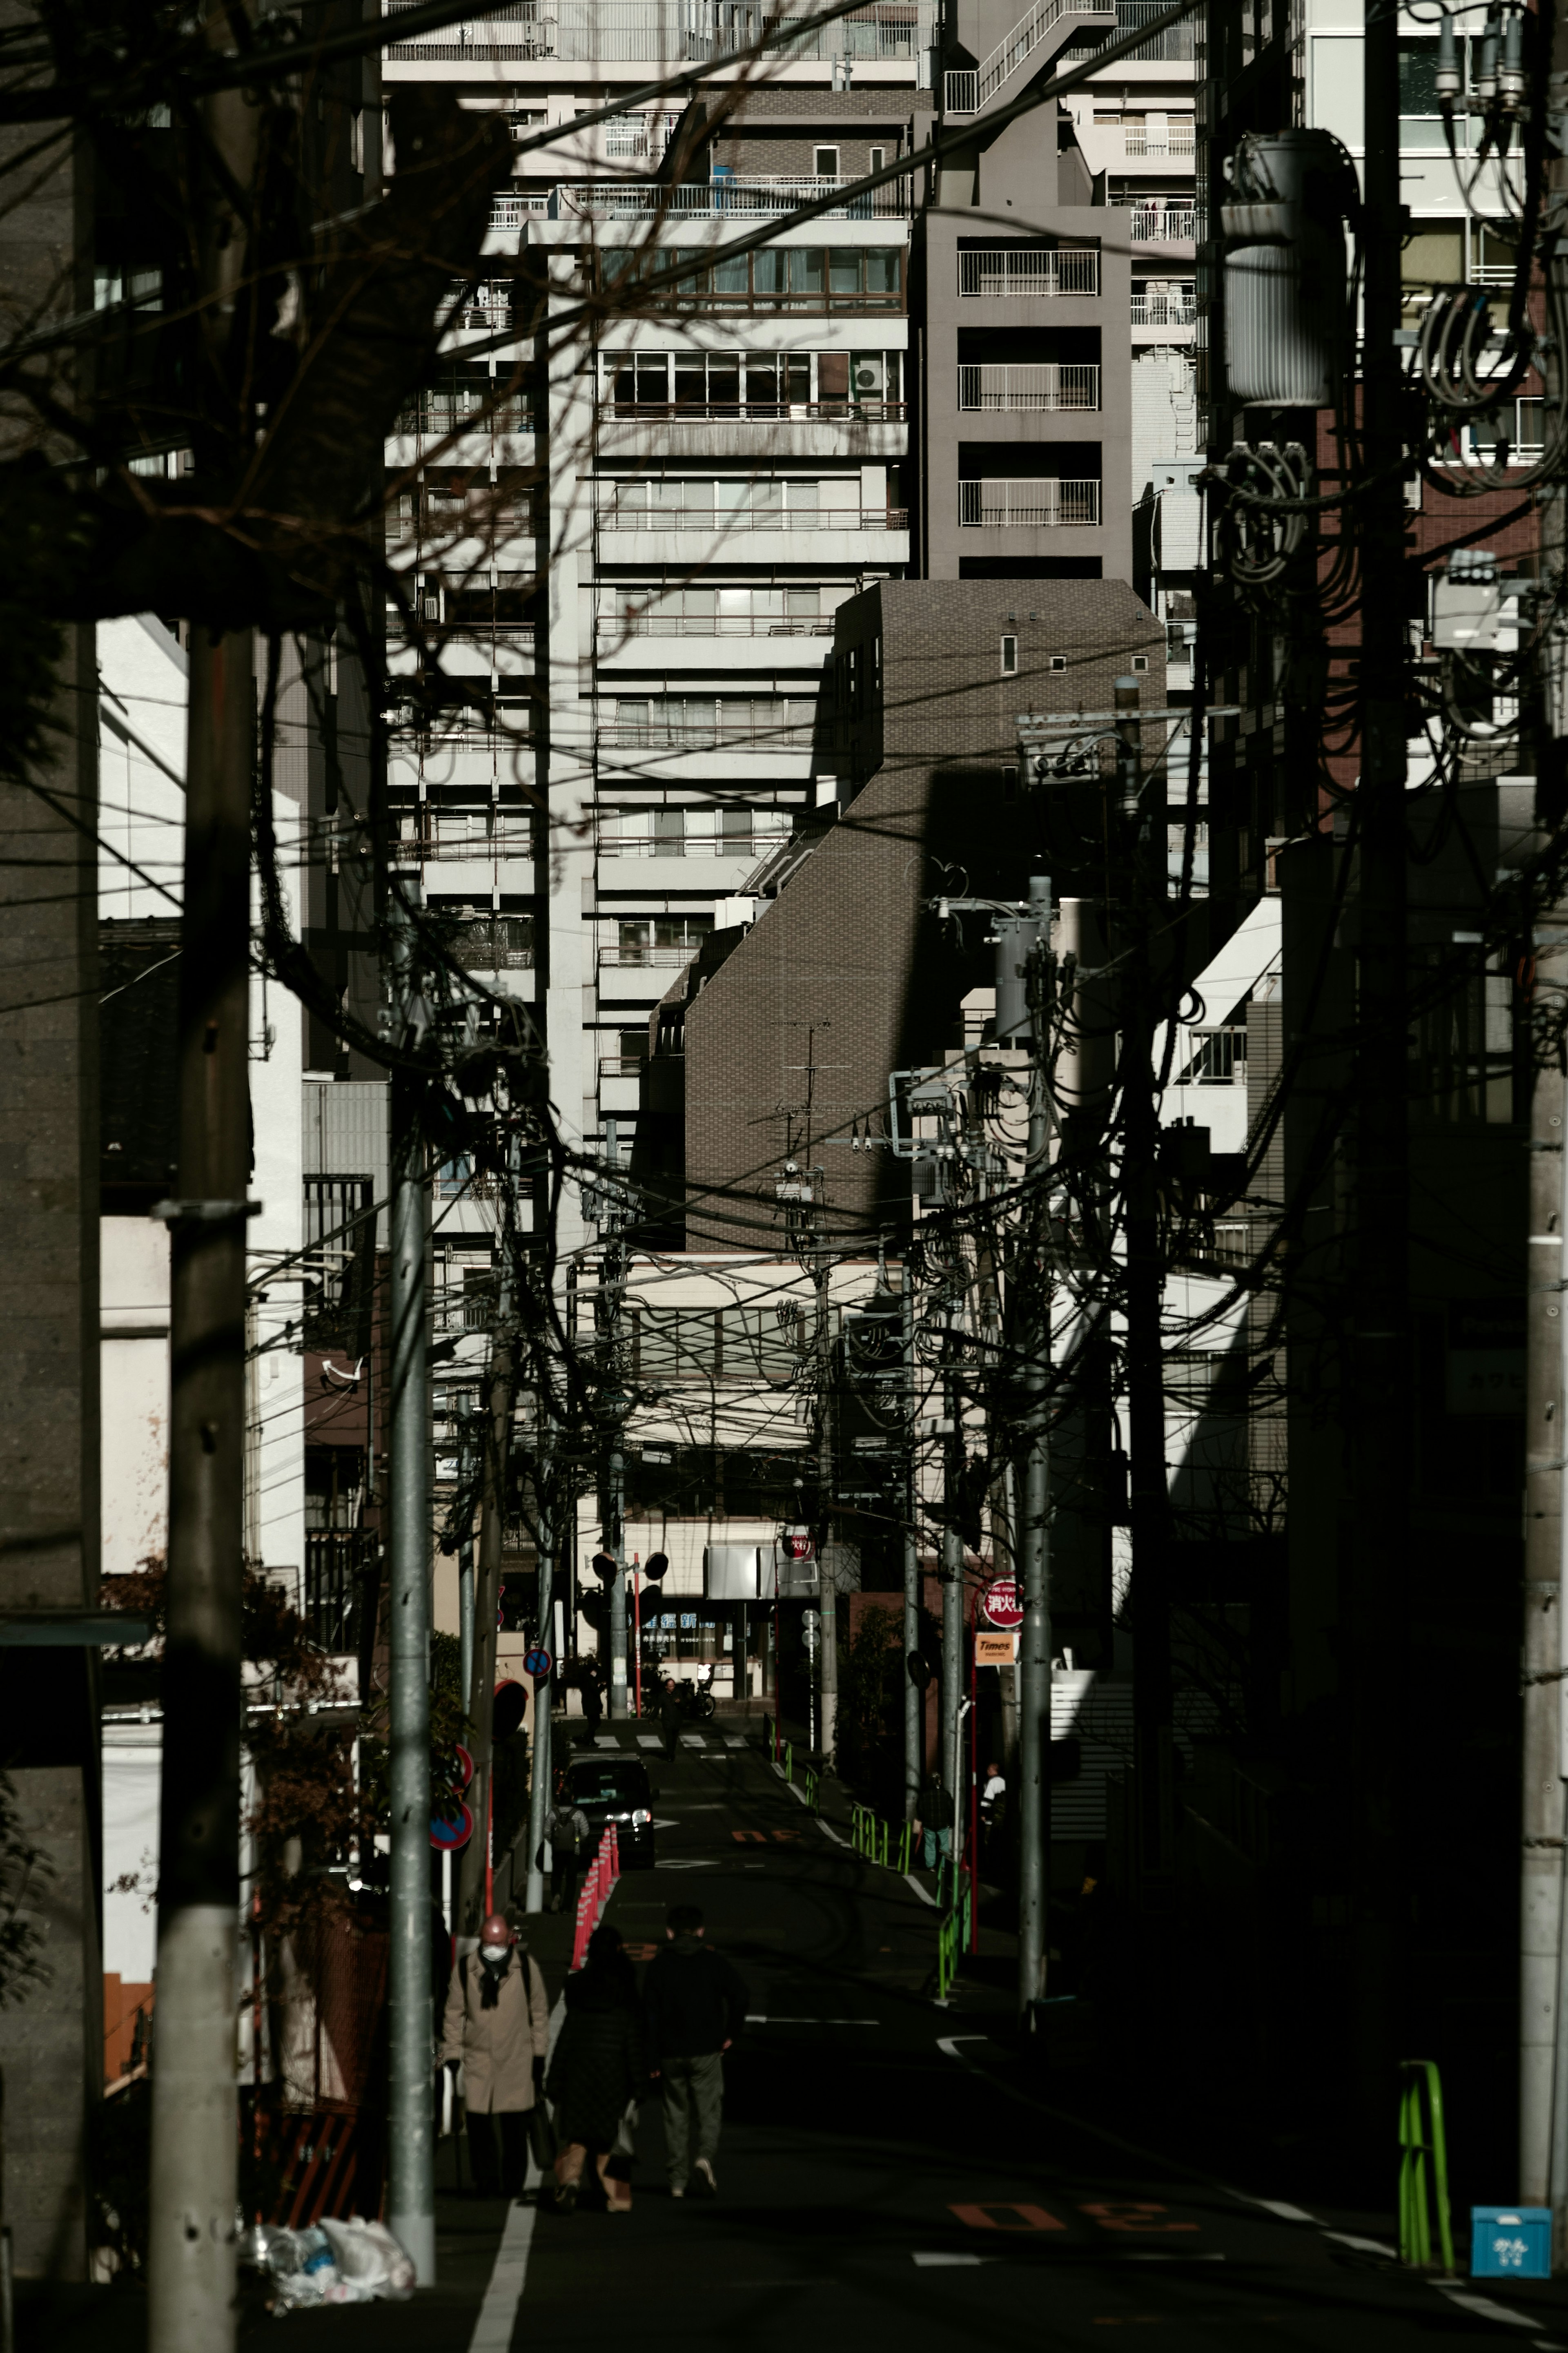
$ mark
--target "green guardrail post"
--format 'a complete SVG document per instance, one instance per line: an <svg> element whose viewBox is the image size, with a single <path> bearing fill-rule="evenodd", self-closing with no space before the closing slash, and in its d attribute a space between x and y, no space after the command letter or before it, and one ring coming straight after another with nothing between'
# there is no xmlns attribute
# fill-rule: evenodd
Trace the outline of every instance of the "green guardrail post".
<svg viewBox="0 0 1568 2353"><path fill-rule="evenodd" d="M1447 2178L1445 2124L1439 2073L1436 2063L1428 2060L1403 2062L1399 2134L1401 2147L1399 2190L1400 2260L1409 2267L1428 2267L1432 2262L1432 2210L1435 2205L1443 2268L1451 2274L1454 2264Z"/></svg>

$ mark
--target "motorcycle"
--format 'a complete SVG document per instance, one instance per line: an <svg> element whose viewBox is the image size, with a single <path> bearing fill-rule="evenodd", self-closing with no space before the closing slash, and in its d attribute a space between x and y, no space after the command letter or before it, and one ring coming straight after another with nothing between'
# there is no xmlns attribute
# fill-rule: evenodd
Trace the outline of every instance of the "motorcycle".
<svg viewBox="0 0 1568 2353"><path fill-rule="evenodd" d="M680 1679L677 1684L677 1693L682 1716L695 1722L704 1722L712 1718L716 1712L716 1702L712 1690L714 1669L711 1663L700 1667L696 1680Z"/></svg>

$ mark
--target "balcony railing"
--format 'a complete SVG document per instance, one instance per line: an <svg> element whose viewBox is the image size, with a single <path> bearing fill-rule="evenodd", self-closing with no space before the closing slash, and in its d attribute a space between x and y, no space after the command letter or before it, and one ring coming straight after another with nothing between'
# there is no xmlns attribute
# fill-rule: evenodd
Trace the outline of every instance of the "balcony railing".
<svg viewBox="0 0 1568 2353"><path fill-rule="evenodd" d="M1191 206L1115 205L1107 208L1125 217L1128 224L1127 232L1132 243L1192 241L1205 235L1204 208Z"/></svg>
<svg viewBox="0 0 1568 2353"><path fill-rule="evenodd" d="M788 831L668 839L601 837L598 847L601 858L744 858L753 861L772 852L792 838ZM599 741L619 742L625 746L701 750L721 744L752 744L766 750L783 744L810 748L811 729L646 728L611 725L599 729Z"/></svg>
<svg viewBox="0 0 1568 2353"><path fill-rule="evenodd" d="M1194 294L1189 290L1179 294L1132 296L1131 313L1132 326L1183 327L1194 325L1197 316Z"/></svg>
<svg viewBox="0 0 1568 2353"><path fill-rule="evenodd" d="M960 522L963 527L1019 529L1098 524L1100 519L1100 485L1099 480L1050 479L1030 480L988 480L960 481Z"/></svg>
<svg viewBox="0 0 1568 2353"><path fill-rule="evenodd" d="M506 194L492 197L489 227L491 233L504 233L522 227L531 217L549 215L551 198L547 190L534 194ZM496 305L482 306L491 314L489 323L503 325L510 322L510 308L498 312Z"/></svg>
<svg viewBox="0 0 1568 2353"><path fill-rule="evenodd" d="M946 111L949 114L974 112L1000 90L1006 80L1027 60L1043 39L1065 17L1090 16L1109 23L1112 14L1110 5L1093 5L1093 0L1034 0L1033 5L976 69L947 75Z"/></svg>
<svg viewBox="0 0 1568 2353"><path fill-rule="evenodd" d="M598 635L613 640L629 637L763 638L834 637L837 624L833 618L789 619L760 616L644 613L618 617L600 615L597 623Z"/></svg>
<svg viewBox="0 0 1568 2353"><path fill-rule="evenodd" d="M653 217L684 219L741 216L765 216L784 214L857 185L852 179L811 176L751 177L721 174L707 182L684 184L616 182L563 185L555 192L559 218L631 219ZM818 217L862 219L904 217L910 212L912 182L903 179L856 194Z"/></svg>
<svg viewBox="0 0 1568 2353"><path fill-rule="evenodd" d="M797 423L831 422L903 422L908 418L906 403L879 400L802 402L699 402L667 404L615 401L607 406L607 413L620 420L663 423L744 422Z"/></svg>
<svg viewBox="0 0 1568 2353"><path fill-rule="evenodd" d="M1194 24L1190 18L1168 27L1128 53L1122 63L1192 62L1195 53ZM1116 0L1116 32L1120 36L1146 25L1162 13L1166 0ZM1061 54L1063 62L1080 60L1093 55L1097 43L1079 37L1074 39Z"/></svg>
<svg viewBox="0 0 1568 2353"><path fill-rule="evenodd" d="M638 1079L647 1064L645 1056L600 1056L598 1062L598 1070L601 1080Z"/></svg>
<svg viewBox="0 0 1568 2353"><path fill-rule="evenodd" d="M757 0L489 0L481 16L458 28L403 44L396 40L396 16L413 0L390 0L388 28L393 59L545 58L581 64L650 61L672 65L722 57L752 44L775 22L775 13ZM871 0L849 16L778 43L773 53L783 58L820 57L914 63L920 52L931 47L935 32L933 0Z"/></svg>
<svg viewBox="0 0 1568 2353"><path fill-rule="evenodd" d="M366 1530L306 1530L304 1615L310 1637L323 1651L340 1656L355 1654L359 1647L367 1583L379 1561L379 1538Z"/></svg>
<svg viewBox="0 0 1568 2353"><path fill-rule="evenodd" d="M688 944L668 945L659 944L601 945L596 960L601 967L681 969L699 953L700 943L695 940Z"/></svg>
<svg viewBox="0 0 1568 2353"><path fill-rule="evenodd" d="M960 297L1097 296L1100 290L1100 253L1094 248L1037 249L1020 246L960 251L958 255L958 290Z"/></svg>
<svg viewBox="0 0 1568 2353"><path fill-rule="evenodd" d="M1129 159L1165 158L1191 158L1194 153L1194 135L1192 124L1173 123L1163 132L1128 127L1125 132L1124 153Z"/></svg>
<svg viewBox="0 0 1568 2353"><path fill-rule="evenodd" d="M465 862L529 859L534 855L534 836L531 828L521 828L464 838L411 834L402 837L397 847L401 858L417 858L426 862L455 861Z"/></svg>
<svg viewBox="0 0 1568 2353"><path fill-rule="evenodd" d="M1035 412L1066 410L1098 410L1100 405L1100 366L1092 364L961 364L959 368L959 408L965 411Z"/></svg>
<svg viewBox="0 0 1568 2353"><path fill-rule="evenodd" d="M707 507L658 508L614 503L599 511L599 529L607 532L675 531L816 532L844 531L904 532L910 527L907 509L789 510L757 505L728 510Z"/></svg>

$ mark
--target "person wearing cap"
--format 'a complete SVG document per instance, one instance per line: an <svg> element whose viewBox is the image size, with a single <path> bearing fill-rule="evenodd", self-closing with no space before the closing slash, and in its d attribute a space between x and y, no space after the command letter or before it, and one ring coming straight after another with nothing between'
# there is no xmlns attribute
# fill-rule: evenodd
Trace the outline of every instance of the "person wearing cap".
<svg viewBox="0 0 1568 2353"><path fill-rule="evenodd" d="M443 2064L461 2063L469 2151L476 2189L482 2196L519 2197L523 2188L529 2151L528 2119L542 2083L548 2043L549 2004L542 1978L504 1916L496 1914L483 1922L479 1949L463 1956L452 1976L445 2011L441 2055Z"/></svg>

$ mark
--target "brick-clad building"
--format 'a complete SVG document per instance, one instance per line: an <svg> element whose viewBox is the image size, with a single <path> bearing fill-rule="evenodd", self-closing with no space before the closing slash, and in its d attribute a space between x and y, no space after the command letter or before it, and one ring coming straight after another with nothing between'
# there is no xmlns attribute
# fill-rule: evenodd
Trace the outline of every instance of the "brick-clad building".
<svg viewBox="0 0 1568 2353"><path fill-rule="evenodd" d="M1118 674L1147 675L1150 708L1164 703L1164 632L1125 583L886 581L840 607L818 725L816 766L837 779L837 815L738 944L688 1001L684 1015L685 1146L689 1243L701 1245L706 1196L716 1239L749 1196L769 1201L784 1158L824 1168L830 1227L847 1235L889 1225L908 1176L875 1140L884 1135L889 1072L921 1063L963 1042L962 1000L993 983L993 955L984 917L942 920L933 902L942 896L1021 896L1044 853L1044 811L1017 784L1016 721L1021 711L1108 710Z"/></svg>

